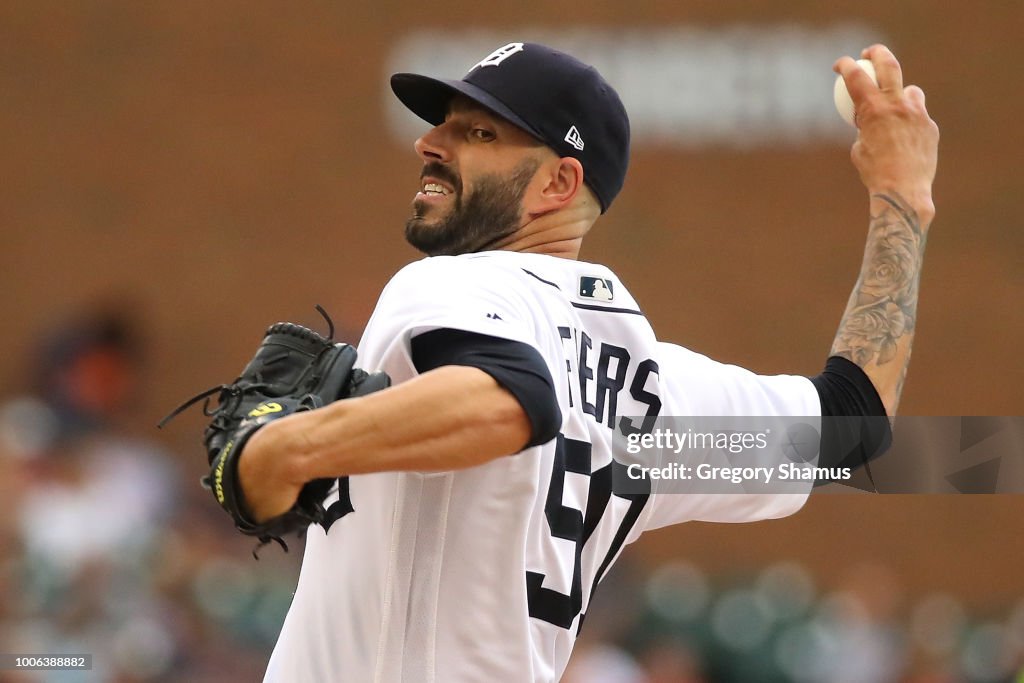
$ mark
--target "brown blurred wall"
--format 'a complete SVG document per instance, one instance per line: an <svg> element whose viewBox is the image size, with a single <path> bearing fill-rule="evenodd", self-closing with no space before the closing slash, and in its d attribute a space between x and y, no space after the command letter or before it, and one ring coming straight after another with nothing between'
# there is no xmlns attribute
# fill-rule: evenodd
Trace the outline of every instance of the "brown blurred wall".
<svg viewBox="0 0 1024 683"><path fill-rule="evenodd" d="M0 399L26 387L25 359L42 330L95 300L124 299L142 313L152 344L151 389L139 399L138 416L147 427L178 400L239 370L269 322L286 318L316 325L312 304L319 301L358 334L388 277L416 256L400 235L420 167L410 146L393 144L382 118L383 63L393 42L413 28L510 27L509 40L520 39L522 27L771 24L790 22L813 27L856 19L882 30L902 60L907 81L922 85L943 134L935 198L939 213L928 245L915 353L901 410L906 414L1021 414L1024 369L1019 350L1024 323L1024 222L1020 114L1024 106L1019 74L1024 5L1016 2L764 3L707 0L682 3L521 3L490 7L458 0L427 9L422 3L60 2L0 3L0 280L5 296ZM867 221L865 194L842 146L821 144L798 149L637 151L624 192L590 237L582 257L611 265L629 285L662 337L758 371L813 374L821 367L859 265ZM697 525L661 533L643 547L654 557L680 552L712 567L793 555L828 573L851 557L891 557L908 578L957 560L961 586L993 557L1019 568L1022 500L1012 497L878 499L816 497L802 514L783 522L727 529ZM195 445L202 420L193 414L159 437L191 458L187 468L198 473L202 458ZM997 587L1013 591L1016 579L1006 574Z"/></svg>

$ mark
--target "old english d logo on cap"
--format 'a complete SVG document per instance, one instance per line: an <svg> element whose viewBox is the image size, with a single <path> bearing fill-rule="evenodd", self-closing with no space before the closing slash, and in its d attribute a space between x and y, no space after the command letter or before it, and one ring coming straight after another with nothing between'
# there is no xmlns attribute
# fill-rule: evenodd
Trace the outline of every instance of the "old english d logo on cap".
<svg viewBox="0 0 1024 683"><path fill-rule="evenodd" d="M472 71L477 68L488 66L498 66L506 59L518 52L524 51L524 43L520 42L513 42L495 50L489 55L475 65L470 71Z"/></svg>

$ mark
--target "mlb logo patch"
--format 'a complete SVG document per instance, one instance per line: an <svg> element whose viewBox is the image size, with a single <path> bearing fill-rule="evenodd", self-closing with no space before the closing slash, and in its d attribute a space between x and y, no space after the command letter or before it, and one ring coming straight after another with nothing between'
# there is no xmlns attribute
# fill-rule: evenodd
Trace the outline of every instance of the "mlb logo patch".
<svg viewBox="0 0 1024 683"><path fill-rule="evenodd" d="M595 277L581 276L579 283L579 297L586 298L602 301L612 301L614 297L612 280Z"/></svg>

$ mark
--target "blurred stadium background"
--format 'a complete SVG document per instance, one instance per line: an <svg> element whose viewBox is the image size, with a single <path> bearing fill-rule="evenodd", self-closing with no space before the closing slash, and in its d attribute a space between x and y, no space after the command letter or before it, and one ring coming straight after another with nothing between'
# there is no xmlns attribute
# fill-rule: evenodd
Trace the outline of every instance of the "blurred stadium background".
<svg viewBox="0 0 1024 683"><path fill-rule="evenodd" d="M92 652L96 667L89 674L0 674L0 681L195 681L258 680L290 598L301 553L265 549L258 564L197 481L204 468L198 413L184 416L162 433L154 423L181 399L240 370L268 323L284 318L317 325L313 303L322 303L355 341L388 277L416 256L400 234L420 168L411 147L416 128L390 107L386 76L395 68L460 70L507 41L540 39L598 61L627 100L639 130L624 194L589 238L582 257L615 267L643 306L661 337L764 373L816 373L824 359L859 265L867 220L864 192L847 157L852 134L831 110L832 59L880 39L901 57L907 82L922 85L942 133L934 226L923 277L918 340L901 412L916 415L1021 415L1024 280L1019 66L1024 4L1017 2L782 3L693 0L681 3L419 3L68 2L0 2L0 277L7 325L0 366L0 652ZM741 526L693 524L652 533L635 546L599 591L567 678L572 683L675 683L751 681L868 683L1024 681L1024 503L1019 496L866 496L817 495L791 519Z"/></svg>

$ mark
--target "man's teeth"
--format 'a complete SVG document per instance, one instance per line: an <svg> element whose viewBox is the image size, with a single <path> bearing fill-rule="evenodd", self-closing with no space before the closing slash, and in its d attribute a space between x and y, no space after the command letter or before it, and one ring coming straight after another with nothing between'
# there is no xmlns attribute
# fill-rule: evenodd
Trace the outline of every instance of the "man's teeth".
<svg viewBox="0 0 1024 683"><path fill-rule="evenodd" d="M442 185L433 183L430 183L425 185L423 189L425 194L440 194L444 195L448 193L446 189Z"/></svg>

